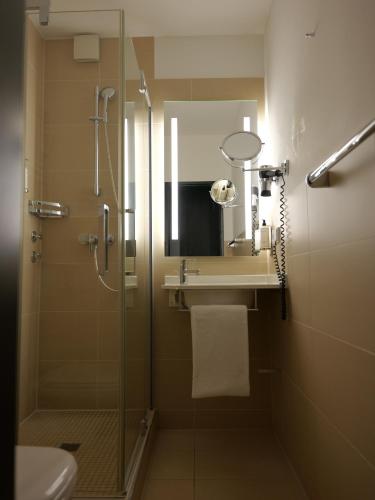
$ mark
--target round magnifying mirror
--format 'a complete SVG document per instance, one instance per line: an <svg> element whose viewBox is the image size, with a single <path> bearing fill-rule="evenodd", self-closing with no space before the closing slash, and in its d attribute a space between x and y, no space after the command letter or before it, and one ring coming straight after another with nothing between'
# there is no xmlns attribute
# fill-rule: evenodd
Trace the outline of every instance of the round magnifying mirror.
<svg viewBox="0 0 375 500"><path fill-rule="evenodd" d="M237 131L225 137L220 147L219 148L225 159L231 166L239 167L243 167L245 162L255 160L259 155L262 149L263 144L259 136L252 132L246 131Z"/></svg>
<svg viewBox="0 0 375 500"><path fill-rule="evenodd" d="M236 199L237 195L236 188L232 181L225 179L220 179L215 181L212 185L210 192L211 197L214 202L223 206L227 206L231 204Z"/></svg>

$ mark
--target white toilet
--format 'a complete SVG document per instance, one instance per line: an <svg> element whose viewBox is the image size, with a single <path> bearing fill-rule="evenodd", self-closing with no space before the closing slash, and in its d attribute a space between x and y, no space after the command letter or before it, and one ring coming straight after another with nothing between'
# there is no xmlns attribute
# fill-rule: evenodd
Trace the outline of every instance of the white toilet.
<svg viewBox="0 0 375 500"><path fill-rule="evenodd" d="M74 486L76 481L77 467L74 457L67 452L58 448L46 447L40 447L16 446L16 500L69 500L72 498Z"/></svg>

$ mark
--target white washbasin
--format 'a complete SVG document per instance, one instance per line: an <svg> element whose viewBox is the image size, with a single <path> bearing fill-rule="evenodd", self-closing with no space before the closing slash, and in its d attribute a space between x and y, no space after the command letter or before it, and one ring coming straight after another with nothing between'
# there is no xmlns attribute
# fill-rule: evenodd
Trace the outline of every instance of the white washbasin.
<svg viewBox="0 0 375 500"><path fill-rule="evenodd" d="M181 284L179 276L171 275L166 275L162 288L167 289L259 289L263 288L266 289L279 288L279 283L277 275L273 274L261 274L257 275L188 275L184 284Z"/></svg>

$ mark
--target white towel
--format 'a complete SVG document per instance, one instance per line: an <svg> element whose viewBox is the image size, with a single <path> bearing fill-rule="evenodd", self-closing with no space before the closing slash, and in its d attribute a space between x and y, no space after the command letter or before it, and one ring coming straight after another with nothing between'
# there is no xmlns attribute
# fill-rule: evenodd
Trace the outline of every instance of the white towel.
<svg viewBox="0 0 375 500"><path fill-rule="evenodd" d="M191 318L193 353L193 375L192 398L200 398L224 396L249 396L250 392L249 375L249 359L247 313L247 307L236 305L206 305L191 306Z"/></svg>

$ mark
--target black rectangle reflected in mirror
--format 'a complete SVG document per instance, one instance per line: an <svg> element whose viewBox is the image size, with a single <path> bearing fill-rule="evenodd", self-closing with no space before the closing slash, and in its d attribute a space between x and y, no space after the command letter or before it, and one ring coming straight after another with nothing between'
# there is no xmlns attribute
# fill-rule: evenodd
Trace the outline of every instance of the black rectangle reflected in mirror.
<svg viewBox="0 0 375 500"><path fill-rule="evenodd" d="M179 208L178 212L179 232L178 240L172 240L171 235L171 182L165 182L165 256L223 256L224 246L223 223L223 211L222 207L214 202L209 195L209 191L213 181L198 181L196 182L178 182L178 189Z"/></svg>

